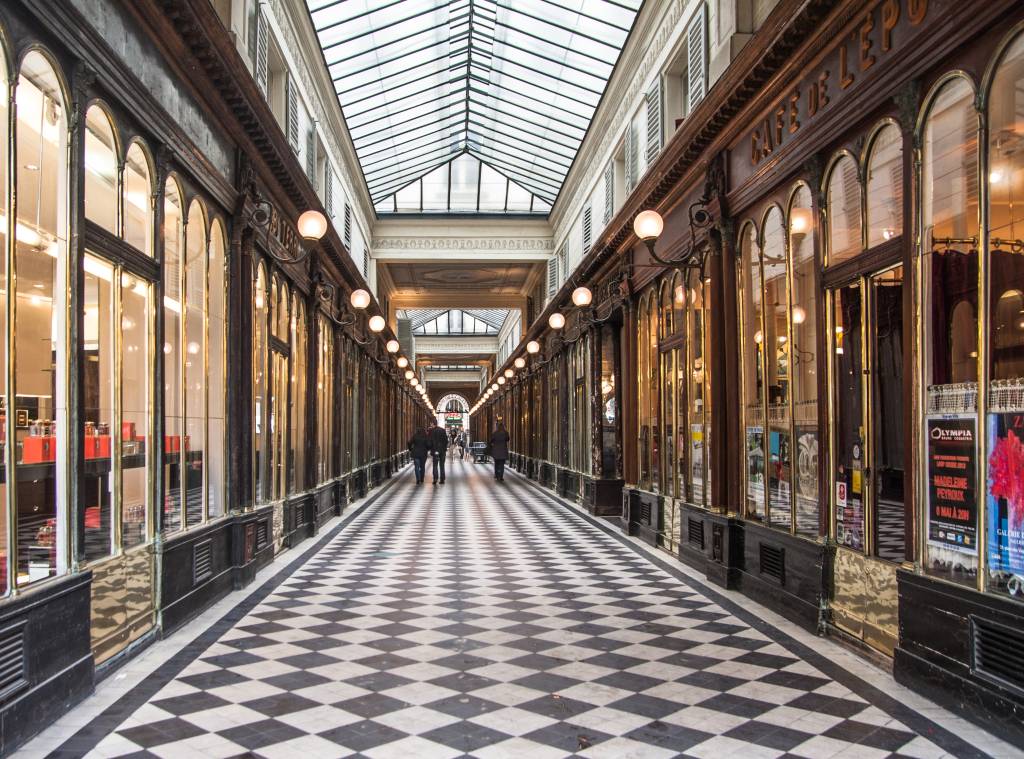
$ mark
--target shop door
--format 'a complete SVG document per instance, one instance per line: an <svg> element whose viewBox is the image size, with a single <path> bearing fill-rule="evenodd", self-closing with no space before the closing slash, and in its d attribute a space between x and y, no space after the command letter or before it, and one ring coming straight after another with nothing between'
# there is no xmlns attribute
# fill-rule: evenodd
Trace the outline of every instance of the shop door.
<svg viewBox="0 0 1024 759"><path fill-rule="evenodd" d="M855 280L830 292L832 324L832 420L833 455L832 482L832 533L837 545L831 603L832 620L838 628L891 656L898 636L896 572L904 558L906 528L904 508L903 363L903 270L899 266Z"/></svg>
<svg viewBox="0 0 1024 759"><path fill-rule="evenodd" d="M287 485L287 445L289 397L289 360L285 351L281 350L275 345L270 351L270 391L269 410L271 482L271 492L273 503L273 536L275 543L275 552L282 548L287 529L284 504Z"/></svg>

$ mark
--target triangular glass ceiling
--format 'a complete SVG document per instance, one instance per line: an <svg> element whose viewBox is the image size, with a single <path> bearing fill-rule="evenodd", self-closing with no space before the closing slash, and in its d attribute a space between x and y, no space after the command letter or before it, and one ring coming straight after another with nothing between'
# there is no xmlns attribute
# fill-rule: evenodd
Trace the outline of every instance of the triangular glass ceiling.
<svg viewBox="0 0 1024 759"><path fill-rule="evenodd" d="M373 200L380 212L402 209L461 213L474 210L531 210L547 213L554 200L582 140L642 0L413 0L306 0ZM505 179L504 194L513 196L512 207L496 208L501 177ZM437 197L444 172L445 208L424 199ZM488 203L469 202L474 189L478 196L490 192ZM467 198L454 206L446 200L453 193ZM452 173L475 174L471 182ZM414 203L412 185L424 200ZM532 196L527 209L522 195Z"/></svg>

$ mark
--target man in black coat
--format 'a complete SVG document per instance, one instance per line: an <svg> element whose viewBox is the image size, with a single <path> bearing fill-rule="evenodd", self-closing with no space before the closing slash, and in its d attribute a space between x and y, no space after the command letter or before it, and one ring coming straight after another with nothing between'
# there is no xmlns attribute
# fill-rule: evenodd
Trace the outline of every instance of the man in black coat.
<svg viewBox="0 0 1024 759"><path fill-rule="evenodd" d="M492 433L490 439L490 453L494 462L494 476L497 481L503 481L503 477L505 462L508 457L508 452L509 434L505 429L503 422L498 422L497 427Z"/></svg>
<svg viewBox="0 0 1024 759"><path fill-rule="evenodd" d="M445 461L447 453L448 441L448 436L446 432L435 424L431 428L429 432L429 438L432 450L433 470L433 484L445 484ZM440 479L438 477L440 469Z"/></svg>
<svg viewBox="0 0 1024 759"><path fill-rule="evenodd" d="M423 429L418 427L407 444L413 461L417 485L423 484L425 473L425 463L430 447L430 442L429 438Z"/></svg>

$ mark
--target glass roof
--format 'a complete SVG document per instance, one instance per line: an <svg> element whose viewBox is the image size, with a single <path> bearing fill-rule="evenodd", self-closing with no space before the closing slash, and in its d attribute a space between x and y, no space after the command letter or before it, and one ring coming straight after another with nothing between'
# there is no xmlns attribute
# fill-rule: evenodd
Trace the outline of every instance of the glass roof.
<svg viewBox="0 0 1024 759"><path fill-rule="evenodd" d="M397 315L401 318L409 318L414 335L497 335L509 313L508 309L415 309L406 309Z"/></svg>
<svg viewBox="0 0 1024 759"><path fill-rule="evenodd" d="M427 179L442 168L455 167L463 153L476 157L476 178L466 183L482 194L487 184L487 169L505 178L548 208L554 200L582 140L642 0L310 0L306 1L374 203L386 209L386 200L423 177L419 194L427 195ZM463 212L455 207L435 210Z"/></svg>

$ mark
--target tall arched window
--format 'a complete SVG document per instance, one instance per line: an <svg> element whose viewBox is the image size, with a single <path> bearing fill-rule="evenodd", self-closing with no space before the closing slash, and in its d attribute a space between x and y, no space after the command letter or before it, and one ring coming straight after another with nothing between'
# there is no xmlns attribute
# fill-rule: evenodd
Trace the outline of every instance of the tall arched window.
<svg viewBox="0 0 1024 759"><path fill-rule="evenodd" d="M305 470L306 432L306 373L308 364L307 351L307 328L305 310L301 297L296 293L293 300L290 329L291 357L291 436L289 462L290 467L289 488L290 492L303 492L307 487Z"/></svg>
<svg viewBox="0 0 1024 759"><path fill-rule="evenodd" d="M739 274L738 281L740 306L742 387L745 458L745 512L751 518L764 519L765 458L763 401L764 383L762 354L764 341L762 326L762 278L755 226L748 222L741 230L739 241Z"/></svg>
<svg viewBox="0 0 1024 759"><path fill-rule="evenodd" d="M133 142L127 152L123 176L124 239L129 244L148 255L153 255L152 235L153 221L153 191L149 161L143 146L138 142Z"/></svg>
<svg viewBox="0 0 1024 759"><path fill-rule="evenodd" d="M217 218L211 227L208 270L209 295L208 300L208 329L209 341L207 349L208 363L207 375L208 391L208 514L211 519L226 514L226 453L225 449L226 375L226 284L225 235L222 223Z"/></svg>
<svg viewBox="0 0 1024 759"><path fill-rule="evenodd" d="M675 409L678 350L659 352L660 364L659 374L661 378L660 387L661 425L661 439L659 443L662 458L661 467L663 485L662 492L672 497L680 497L676 490L675 436L676 428ZM663 341L674 335L675 330L672 287L672 279L664 277L660 286L658 295L659 307L660 336Z"/></svg>
<svg viewBox="0 0 1024 759"><path fill-rule="evenodd" d="M269 497L266 469L268 452L267 393L268 304L267 277L264 265L261 261L257 268L254 281L253 304L253 474L254 499L256 503L265 502Z"/></svg>
<svg viewBox="0 0 1024 759"><path fill-rule="evenodd" d="M828 265L834 265L854 256L863 249L862 234L861 194L857 163L849 154L841 154L832 167L828 176L827 193L828 247Z"/></svg>
<svg viewBox="0 0 1024 759"><path fill-rule="evenodd" d="M270 368L269 397L270 468L271 476L271 497L276 500L284 497L287 485L288 405L289 380L288 357L278 346L288 345L290 334L289 290L286 284L276 275L272 276L270 324L272 336L280 342L271 345L268 359Z"/></svg>
<svg viewBox="0 0 1024 759"><path fill-rule="evenodd" d="M186 526L198 525L204 520L206 487L206 382L206 361L207 341L205 316L207 307L206 300L207 278L207 222L205 210L199 200L193 200L189 208L186 230L185 291L185 349L184 361L185 395L184 401L186 441L183 447L185 474L185 496Z"/></svg>
<svg viewBox="0 0 1024 759"><path fill-rule="evenodd" d="M112 234L118 235L118 149L111 119L102 106L94 105L87 110L85 125L85 216Z"/></svg>
<svg viewBox="0 0 1024 759"><path fill-rule="evenodd" d="M782 212L777 206L772 206L765 217L762 229L763 236L761 254L764 285L764 315L763 338L761 342L767 393L768 428L767 447L765 454L770 520L771 525L788 529L791 521L791 497L790 374L790 338L788 329L789 303L787 288L787 234Z"/></svg>
<svg viewBox="0 0 1024 759"><path fill-rule="evenodd" d="M319 314L317 320L318 355L317 360L317 427L318 441L316 462L319 482L325 482L335 476L334 465L335 454L334 445L334 419L333 388L335 353L333 328L325 315Z"/></svg>
<svg viewBox="0 0 1024 759"><path fill-rule="evenodd" d="M872 248L902 234L903 224L903 170L902 135L895 124L887 123L875 133L870 144L867 162L867 246Z"/></svg>
<svg viewBox="0 0 1024 759"><path fill-rule="evenodd" d="M182 194L176 181L172 178L167 180L164 191L163 247L164 388L165 446L163 459L165 491L163 529L169 533L181 529L181 467L183 391L182 384L182 362L181 358L184 239L184 218Z"/></svg>
<svg viewBox="0 0 1024 759"><path fill-rule="evenodd" d="M817 330L817 265L814 254L814 218L811 193L806 184L800 184L791 196L788 213L791 284L791 318L790 353L791 363L790 392L792 399L794 432L793 471L797 534L815 537L819 534L819 472Z"/></svg>
<svg viewBox="0 0 1024 759"><path fill-rule="evenodd" d="M649 397L650 391L649 378L652 372L648 347L650 341L651 325L650 312L648 308L649 295L644 294L639 303L637 343L638 363L638 386L639 429L640 437L638 449L639 457L639 488L645 490L651 490L651 467L650 463L652 423L650 416L650 404Z"/></svg>

